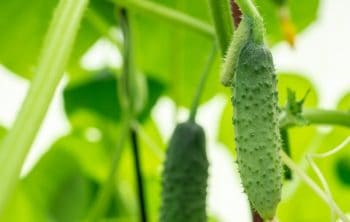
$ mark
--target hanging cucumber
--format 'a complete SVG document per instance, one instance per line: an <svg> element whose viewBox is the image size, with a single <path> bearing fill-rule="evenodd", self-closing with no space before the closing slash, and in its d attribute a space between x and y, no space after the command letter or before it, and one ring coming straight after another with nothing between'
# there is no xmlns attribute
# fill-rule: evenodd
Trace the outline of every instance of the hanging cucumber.
<svg viewBox="0 0 350 222"><path fill-rule="evenodd" d="M244 16L239 29L235 35L229 50L225 63L223 83L231 83L234 96L232 100L235 109L234 118L235 139L237 152L237 162L243 186L249 200L258 213L265 219L272 219L275 215L276 209L281 197L282 171L282 166L279 154L279 150L281 146L278 122L278 113L276 83L276 79L274 67L270 51L264 46L263 35L264 32L262 20L251 1L238 0L237 2L243 12Z"/></svg>
<svg viewBox="0 0 350 222"><path fill-rule="evenodd" d="M177 125L168 146L162 179L162 203L159 222L207 222L206 209L206 202L208 171L209 164L206 153L206 148L205 133L201 126L195 123L195 119L201 95L204 90L205 83L212 67L217 49L214 43L211 54L209 55L207 63L203 70L192 104L190 115L188 121Z"/></svg>
<svg viewBox="0 0 350 222"><path fill-rule="evenodd" d="M184 123L178 124L172 136L168 147L164 169L162 179L163 179L162 184L162 203L160 217L160 222L177 222L181 221L192 222L203 222L207 221L206 212L206 193L208 173L208 162L205 147L205 135L202 127L193 122L189 121Z"/></svg>

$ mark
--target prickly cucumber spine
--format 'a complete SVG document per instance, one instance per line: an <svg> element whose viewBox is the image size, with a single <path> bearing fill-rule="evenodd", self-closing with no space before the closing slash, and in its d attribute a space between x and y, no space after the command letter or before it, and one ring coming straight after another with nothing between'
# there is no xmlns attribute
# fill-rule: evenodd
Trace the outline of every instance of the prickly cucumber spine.
<svg viewBox="0 0 350 222"><path fill-rule="evenodd" d="M203 222L207 221L206 212L206 195L208 172L208 162L205 147L205 135L203 130L200 126L193 122L187 122L178 125L173 134L168 147L166 159L163 174L162 189L162 203L159 222L177 222L181 221L192 222Z"/></svg>
<svg viewBox="0 0 350 222"><path fill-rule="evenodd" d="M234 80L234 97L232 101L235 108L234 119L236 147L237 151L237 161L239 170L244 188L252 205L264 219L270 219L274 217L276 209L281 197L281 187L282 173L281 162L279 154L280 144L280 138L278 124L277 93L276 88L276 78L271 54L263 43L258 43L252 40L248 40L246 44L242 49L238 58Z"/></svg>

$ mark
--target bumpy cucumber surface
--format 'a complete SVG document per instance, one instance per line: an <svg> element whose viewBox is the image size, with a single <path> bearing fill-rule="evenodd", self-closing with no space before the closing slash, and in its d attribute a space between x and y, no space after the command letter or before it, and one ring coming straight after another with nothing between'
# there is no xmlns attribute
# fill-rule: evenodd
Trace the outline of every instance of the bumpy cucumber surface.
<svg viewBox="0 0 350 222"><path fill-rule="evenodd" d="M205 135L203 130L200 126L193 122L185 122L187 123L182 123L177 126L172 136L168 147L162 180L162 203L160 215L160 222L203 222L207 221L206 212L206 195L208 172L208 162L205 147Z"/></svg>
<svg viewBox="0 0 350 222"><path fill-rule="evenodd" d="M240 53L235 71L234 82L234 96L232 100L235 109L234 116L235 135L237 154L237 162L244 189L248 196L249 200L253 206L264 219L273 219L276 209L281 197L282 167L279 152L281 145L278 124L277 93L276 88L276 78L271 53L262 43L257 43L252 40L248 40Z"/></svg>

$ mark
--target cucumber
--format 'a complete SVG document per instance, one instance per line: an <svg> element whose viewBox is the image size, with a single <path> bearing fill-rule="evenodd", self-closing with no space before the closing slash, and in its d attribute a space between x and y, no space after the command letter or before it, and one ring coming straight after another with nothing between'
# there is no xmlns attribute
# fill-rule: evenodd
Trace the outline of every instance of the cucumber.
<svg viewBox="0 0 350 222"><path fill-rule="evenodd" d="M205 135L202 127L193 122L188 122L178 124L171 138L167 151L166 160L164 165L164 169L162 177L162 202L160 212L160 222L178 222L182 221L191 222L203 222L207 221L206 210L206 195L207 191L208 163L206 152Z"/></svg>
<svg viewBox="0 0 350 222"><path fill-rule="evenodd" d="M278 122L278 113L276 83L276 77L271 54L269 50L265 47L264 43L255 41L250 34L250 37L240 51L236 62L233 89L234 97L232 101L235 109L233 122L235 131L235 138L237 153L237 162L243 186L248 198L252 205L264 219L272 219L275 214L277 206L281 198L282 174L282 166L279 151L281 146Z"/></svg>

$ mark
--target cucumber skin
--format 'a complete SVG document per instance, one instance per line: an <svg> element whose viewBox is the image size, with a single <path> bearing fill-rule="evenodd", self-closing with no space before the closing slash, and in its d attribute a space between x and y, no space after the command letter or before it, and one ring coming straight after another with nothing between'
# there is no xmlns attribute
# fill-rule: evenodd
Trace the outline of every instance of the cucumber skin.
<svg viewBox="0 0 350 222"><path fill-rule="evenodd" d="M206 209L207 179L208 179L208 162L206 153L205 136L203 129L200 126L193 122L186 122L177 125L169 144L162 179L162 205L160 211L160 222L178 222L182 221L191 222L207 222Z"/></svg>
<svg viewBox="0 0 350 222"><path fill-rule="evenodd" d="M232 102L235 108L233 121L234 125L237 154L237 162L243 185L245 191L251 204L264 219L272 219L275 214L277 206L281 198L282 176L282 166L279 151L281 146L278 122L277 94L276 87L276 77L271 52L262 44L258 44L250 39L243 48L239 56L239 60L236 67L233 87L234 93L232 98Z"/></svg>

